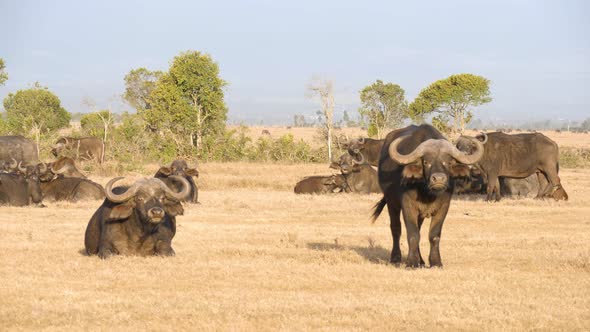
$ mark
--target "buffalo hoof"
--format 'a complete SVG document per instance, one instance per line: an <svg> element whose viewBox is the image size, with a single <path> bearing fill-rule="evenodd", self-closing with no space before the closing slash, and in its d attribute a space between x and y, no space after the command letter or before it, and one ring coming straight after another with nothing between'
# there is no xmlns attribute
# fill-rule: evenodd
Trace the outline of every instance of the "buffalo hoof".
<svg viewBox="0 0 590 332"><path fill-rule="evenodd" d="M99 250L98 254L99 258L104 259L108 259L110 257L115 255L115 254L112 250L108 249L104 249L106 250Z"/></svg>
<svg viewBox="0 0 590 332"><path fill-rule="evenodd" d="M155 255L162 256L175 256L175 251L171 248L167 248L169 249L165 249L155 253L157 254Z"/></svg>

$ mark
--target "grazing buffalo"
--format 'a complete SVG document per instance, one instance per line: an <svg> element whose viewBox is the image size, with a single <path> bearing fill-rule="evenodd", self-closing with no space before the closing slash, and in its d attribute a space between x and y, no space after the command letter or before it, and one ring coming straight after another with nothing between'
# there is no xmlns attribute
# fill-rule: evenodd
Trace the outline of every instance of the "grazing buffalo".
<svg viewBox="0 0 590 332"><path fill-rule="evenodd" d="M347 153L345 153L338 160L331 163L330 168L340 170L345 179L349 189L352 192L367 194L372 193L381 193L378 180L377 172L370 165L366 163L363 155L360 155L360 161L354 157Z"/></svg>
<svg viewBox="0 0 590 332"><path fill-rule="evenodd" d="M190 186L190 190L186 197L181 200L184 202L198 203L198 189L192 177L198 177L199 173L196 168L189 168L185 160L174 160L170 166L162 166L153 177L160 179L168 186L172 189L176 191L180 191L179 183L168 178L172 176L182 176L189 182Z"/></svg>
<svg viewBox="0 0 590 332"><path fill-rule="evenodd" d="M56 142L51 151L54 156L57 157L65 151L71 151L74 155L75 159L80 160L95 160L101 163L104 161L104 143L101 139L94 137L84 137L80 138L66 137L62 137Z"/></svg>
<svg viewBox="0 0 590 332"><path fill-rule="evenodd" d="M0 136L0 160L4 162L12 162L12 160L16 160L16 162L29 163L29 164L38 161L38 155L37 144L30 140L22 136Z"/></svg>
<svg viewBox="0 0 590 332"><path fill-rule="evenodd" d="M83 179L87 177L77 168L73 159L68 157L61 157L55 161L47 164L51 175L56 175L60 177L73 178L81 178Z"/></svg>
<svg viewBox="0 0 590 332"><path fill-rule="evenodd" d="M500 191L499 177L524 178L536 173L540 183L548 183L540 188L536 198L552 197L556 200L562 199L567 200L568 196L561 184L558 175L558 160L559 156L557 144L547 137L539 133L510 135L498 132L477 135L476 140L483 144L485 148L483 156L477 165L481 170L487 182L487 199L499 201L501 196ZM462 136L457 142L457 148L468 153L474 149L475 143L473 138Z"/></svg>
<svg viewBox="0 0 590 332"><path fill-rule="evenodd" d="M540 185L538 176L535 174L533 174L528 177L524 178L516 178L500 177L499 179L501 196L506 196L529 197L538 193ZM542 179L544 183L542 184L545 186L547 185L546 181Z"/></svg>
<svg viewBox="0 0 590 332"><path fill-rule="evenodd" d="M176 232L176 215L182 215L184 211L180 201L186 196L190 189L189 183L184 177L176 176L171 176L172 179L182 183L180 192L175 192L165 185L160 179L152 178L137 181L130 187L111 187L123 177L114 178L108 182L105 189L106 198L89 221L85 234L85 249L88 255L96 254L103 259L113 255L130 255L147 256L154 255L171 256L175 254L170 243Z"/></svg>
<svg viewBox="0 0 590 332"><path fill-rule="evenodd" d="M425 218L431 218L429 234L430 247L429 266L442 266L439 248L442 227L448 211L453 191L453 183L452 178L469 176L469 165L476 163L483 154L483 145L476 139L473 154L469 155L460 151L444 138L442 134L430 125L411 126L393 131L387 135L381 154L379 165L379 180L384 196L375 206L373 221L379 216L386 204L390 218L390 226L393 238L393 249L391 255L391 262L397 264L401 262L400 238L401 234L400 212L402 213L406 229L409 248L406 265L411 268L424 266L424 261L419 250L420 230Z"/></svg>
<svg viewBox="0 0 590 332"><path fill-rule="evenodd" d="M376 167L378 166L381 150L385 140L379 140L367 138L360 138L351 140L348 145L348 150L349 154L359 159L359 154L362 154L367 163L371 165Z"/></svg>
<svg viewBox="0 0 590 332"><path fill-rule="evenodd" d="M58 177L46 182L41 181L41 188L44 200L55 201L63 201L76 202L82 200L100 200L105 198L105 192L102 186L99 184L84 178L78 178Z"/></svg>
<svg viewBox="0 0 590 332"><path fill-rule="evenodd" d="M22 206L29 205L33 203L39 207L43 207L42 200L42 193L39 178L39 174L46 171L46 167L43 163L41 165L23 167L20 162L16 172L6 173L0 173L0 205Z"/></svg>
<svg viewBox="0 0 590 332"><path fill-rule="evenodd" d="M346 181L343 175L339 174L328 176L313 176L307 177L301 180L295 185L294 190L294 194L325 194L332 193L336 190L340 189L340 192L348 192L348 187Z"/></svg>

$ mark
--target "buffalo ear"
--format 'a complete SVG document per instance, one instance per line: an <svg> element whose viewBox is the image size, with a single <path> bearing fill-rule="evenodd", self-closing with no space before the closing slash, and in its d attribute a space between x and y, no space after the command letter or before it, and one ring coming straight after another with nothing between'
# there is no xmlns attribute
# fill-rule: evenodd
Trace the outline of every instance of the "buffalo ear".
<svg viewBox="0 0 590 332"><path fill-rule="evenodd" d="M468 165L460 164L456 164L451 166L451 171L450 169L451 177L470 177L470 169Z"/></svg>
<svg viewBox="0 0 590 332"><path fill-rule="evenodd" d="M352 171L355 172L360 172L361 170L361 169L360 165L355 164L354 166L353 164Z"/></svg>
<svg viewBox="0 0 590 332"><path fill-rule="evenodd" d="M332 162L329 167L330 168L340 170L340 166L339 163L335 162Z"/></svg>
<svg viewBox="0 0 590 332"><path fill-rule="evenodd" d="M169 176L171 174L171 170L170 168L166 166L162 166L159 170L158 172L163 174L164 175Z"/></svg>
<svg viewBox="0 0 590 332"><path fill-rule="evenodd" d="M113 207L108 217L108 221L125 219L129 217L130 217L133 212L134 205L129 203L130 202L125 202L127 203L117 205Z"/></svg>
<svg viewBox="0 0 590 332"><path fill-rule="evenodd" d="M185 170L185 174L189 176L199 177L199 173L197 169L195 168L189 168Z"/></svg>
<svg viewBox="0 0 590 332"><path fill-rule="evenodd" d="M421 165L422 164L413 163L415 164L410 164L405 166L402 172L402 175L404 179L422 179L423 177L423 169Z"/></svg>
<svg viewBox="0 0 590 332"><path fill-rule="evenodd" d="M179 202L172 201L168 201L165 205L165 209L168 214L172 216L183 215L184 211L182 204Z"/></svg>

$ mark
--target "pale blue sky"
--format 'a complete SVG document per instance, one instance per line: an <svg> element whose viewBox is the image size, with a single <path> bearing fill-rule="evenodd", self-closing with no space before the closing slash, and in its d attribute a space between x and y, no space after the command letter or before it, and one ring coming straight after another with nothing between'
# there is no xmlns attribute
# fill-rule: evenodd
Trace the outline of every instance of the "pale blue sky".
<svg viewBox="0 0 590 332"><path fill-rule="evenodd" d="M87 95L104 107L110 102L116 110L130 110L128 106L116 99L124 91L123 77L131 68L167 69L170 60L181 51L197 50L209 53L220 65L222 77L229 82L226 95L230 119L271 123L291 123L294 114L312 115L318 106L305 98L305 85L314 74L332 78L336 88L337 113L346 109L355 115L358 105L358 90L378 79L402 85L410 101L429 83L456 73L467 72L485 76L491 80L493 102L477 110L475 117L503 122L548 119L565 119L578 120L590 117L590 1L528 1L510 0L480 1L293 1L286 3L275 1L14 1L0 0L0 57L4 58L10 78L0 92L1 98L36 81L47 86L60 97L64 106L71 112L88 111L80 102Z"/></svg>

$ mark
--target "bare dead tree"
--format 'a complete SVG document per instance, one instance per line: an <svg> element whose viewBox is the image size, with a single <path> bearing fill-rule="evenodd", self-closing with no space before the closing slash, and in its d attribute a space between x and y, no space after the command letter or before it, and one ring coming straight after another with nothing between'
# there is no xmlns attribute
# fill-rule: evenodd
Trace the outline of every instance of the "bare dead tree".
<svg viewBox="0 0 590 332"><path fill-rule="evenodd" d="M332 141L333 119L334 108L335 102L334 103L333 83L331 80L314 77L307 86L308 98L319 97L320 104L323 115L324 121L323 125L327 132L327 143L329 160L332 160Z"/></svg>

